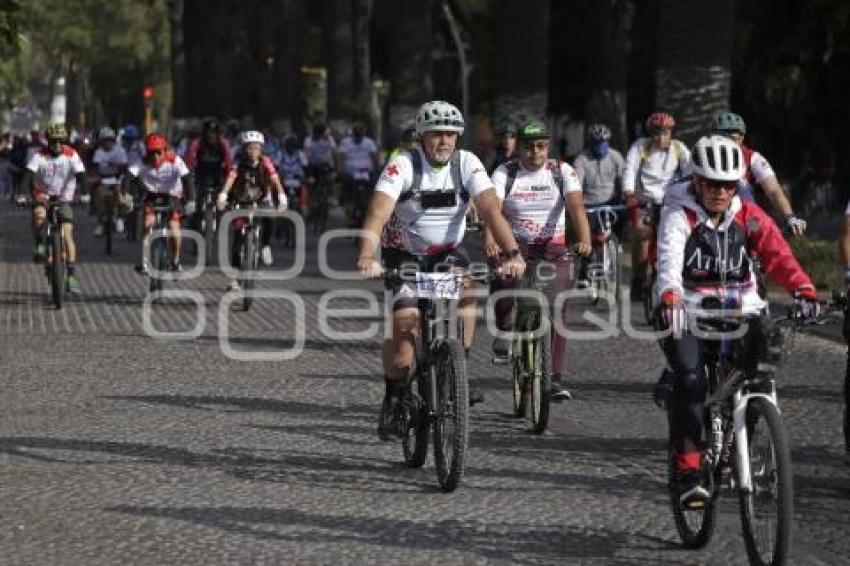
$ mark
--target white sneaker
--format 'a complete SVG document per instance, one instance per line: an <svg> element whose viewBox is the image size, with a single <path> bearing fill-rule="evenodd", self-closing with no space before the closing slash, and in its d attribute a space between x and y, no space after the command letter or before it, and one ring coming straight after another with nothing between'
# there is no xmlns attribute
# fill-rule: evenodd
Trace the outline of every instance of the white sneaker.
<svg viewBox="0 0 850 566"><path fill-rule="evenodd" d="M241 286L239 282L237 280L233 279L231 280L230 280L227 286L227 290L228 292L241 290Z"/></svg>
<svg viewBox="0 0 850 566"><path fill-rule="evenodd" d="M98 238L103 237L104 233L104 229L102 224L99 224L95 227L94 232L94 237Z"/></svg>
<svg viewBox="0 0 850 566"><path fill-rule="evenodd" d="M120 217L116 217L115 222L115 228L116 232L120 234L124 232L124 228L125 228L123 219Z"/></svg>
<svg viewBox="0 0 850 566"><path fill-rule="evenodd" d="M270 246L263 246L261 250L261 260L264 266L268 266L272 265L273 260L271 251Z"/></svg>

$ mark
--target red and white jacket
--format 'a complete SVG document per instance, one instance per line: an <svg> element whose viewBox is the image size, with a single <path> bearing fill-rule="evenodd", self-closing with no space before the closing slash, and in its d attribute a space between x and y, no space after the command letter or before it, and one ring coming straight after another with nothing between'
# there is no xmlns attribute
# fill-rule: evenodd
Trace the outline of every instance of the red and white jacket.
<svg viewBox="0 0 850 566"><path fill-rule="evenodd" d="M783 287L790 293L807 286L814 288L810 279L798 262L774 221L755 203L743 200L736 195L718 227L712 225L706 212L698 202L689 178L667 187L658 229L656 298L666 291L672 291L684 297L686 307L699 308L701 299L708 295L727 294L730 288L737 289L744 314L754 314L766 307L766 303L758 294L755 274L752 269L752 257L758 258L761 268L770 279Z"/></svg>

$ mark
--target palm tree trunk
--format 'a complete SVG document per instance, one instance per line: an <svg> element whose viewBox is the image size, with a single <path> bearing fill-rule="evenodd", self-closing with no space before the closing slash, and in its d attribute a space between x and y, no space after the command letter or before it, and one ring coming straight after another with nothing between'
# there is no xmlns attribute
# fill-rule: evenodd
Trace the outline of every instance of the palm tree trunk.
<svg viewBox="0 0 850 566"><path fill-rule="evenodd" d="M698 0L659 0L657 69L656 67L656 109L671 113L677 120L677 137L690 144L706 131L712 117L716 112L728 109L729 103L734 23L734 0L718 0L714 2L706 2Z"/></svg>
<svg viewBox="0 0 850 566"><path fill-rule="evenodd" d="M590 17L587 23L592 29L590 36L598 39L599 45L605 47L595 54L599 56L589 68L588 84L589 90L585 113L587 123L601 122L609 125L612 131L612 143L615 147L624 148L628 147L628 134L626 118L627 104L627 90L629 47L629 39L635 8L633 0L608 0L589 3Z"/></svg>
<svg viewBox="0 0 850 566"><path fill-rule="evenodd" d="M399 129L411 126L415 123L415 113L419 106L433 97L433 84L431 78L432 28L432 0L421 0L414 3L395 1L387 6L389 21L393 23L389 61L390 72L389 117L390 128Z"/></svg>
<svg viewBox="0 0 850 566"><path fill-rule="evenodd" d="M549 39L550 0L500 0L494 19L495 56L499 64L495 66L493 81L497 88L493 109L495 124L508 120L518 123L533 119L544 120L548 109Z"/></svg>
<svg viewBox="0 0 850 566"><path fill-rule="evenodd" d="M176 117L184 117L186 112L186 99L185 82L187 69L184 48L183 20L184 8L184 0L169 0L170 43L171 47L171 72L172 94L172 115Z"/></svg>
<svg viewBox="0 0 850 566"><path fill-rule="evenodd" d="M325 52L328 70L327 88L328 98L328 115L331 123L336 124L342 121L350 119L355 102L352 98L354 75L352 52L353 41L352 30L352 0L326 0L326 13L327 21L325 31Z"/></svg>

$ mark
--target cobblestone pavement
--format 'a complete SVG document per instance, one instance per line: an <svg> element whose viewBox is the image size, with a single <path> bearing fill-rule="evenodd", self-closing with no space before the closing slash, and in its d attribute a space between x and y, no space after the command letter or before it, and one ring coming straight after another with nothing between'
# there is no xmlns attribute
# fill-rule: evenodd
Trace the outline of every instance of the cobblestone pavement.
<svg viewBox="0 0 850 566"><path fill-rule="evenodd" d="M196 339L181 341L152 339L142 328L146 281L132 272L136 247L119 240L114 257L102 255L102 241L91 239L91 220L78 208L83 295L57 312L46 303L47 286L39 267L30 262L26 212L0 204L0 502L0 564L63 564L376 563L513 564L744 564L746 560L734 494L724 497L719 527L709 547L695 553L680 548L667 502L664 473L665 416L651 404L650 391L663 361L655 344L622 336L595 342L571 342L568 349L569 381L575 400L555 406L551 431L539 437L529 433L527 424L510 417L509 370L489 363L489 339L480 331L470 362L470 375L482 385L488 401L474 409L467 473L460 488L450 495L438 491L431 458L422 471L403 468L399 444L378 442L373 430L381 392L377 338L345 342L322 336L317 315L324 291L349 287L378 291L378 284L333 282L317 272L313 239L302 278L261 284L259 288L294 291L305 303L304 352L289 361L234 361L221 353L219 313L226 278L216 270L169 287L201 293L204 330ZM845 351L838 344L802 335L780 381L783 415L792 439L795 477L795 526L792 564L843 564L850 553L850 480L841 456L841 388ZM285 300L259 299L249 313L224 310L233 349L270 354L295 345L294 306ZM160 331L191 330L199 307L184 298L154 307L151 322ZM333 265L351 268L355 254L350 240L331 244ZM367 321L333 323L337 329L363 329ZM280 267L292 262L291 253L275 249Z"/></svg>

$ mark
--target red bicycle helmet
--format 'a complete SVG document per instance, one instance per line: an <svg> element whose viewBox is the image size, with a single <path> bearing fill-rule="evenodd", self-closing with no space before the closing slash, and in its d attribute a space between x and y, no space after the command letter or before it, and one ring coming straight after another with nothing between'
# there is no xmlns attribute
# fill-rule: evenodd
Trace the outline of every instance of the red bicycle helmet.
<svg viewBox="0 0 850 566"><path fill-rule="evenodd" d="M165 137L160 134L155 133L151 133L146 136L145 141L145 150L149 153L159 150L167 150L168 145Z"/></svg>
<svg viewBox="0 0 850 566"><path fill-rule="evenodd" d="M663 129L673 129L676 124L675 119L669 114L662 112L657 112L652 114L647 118L646 125L647 131L651 133Z"/></svg>

